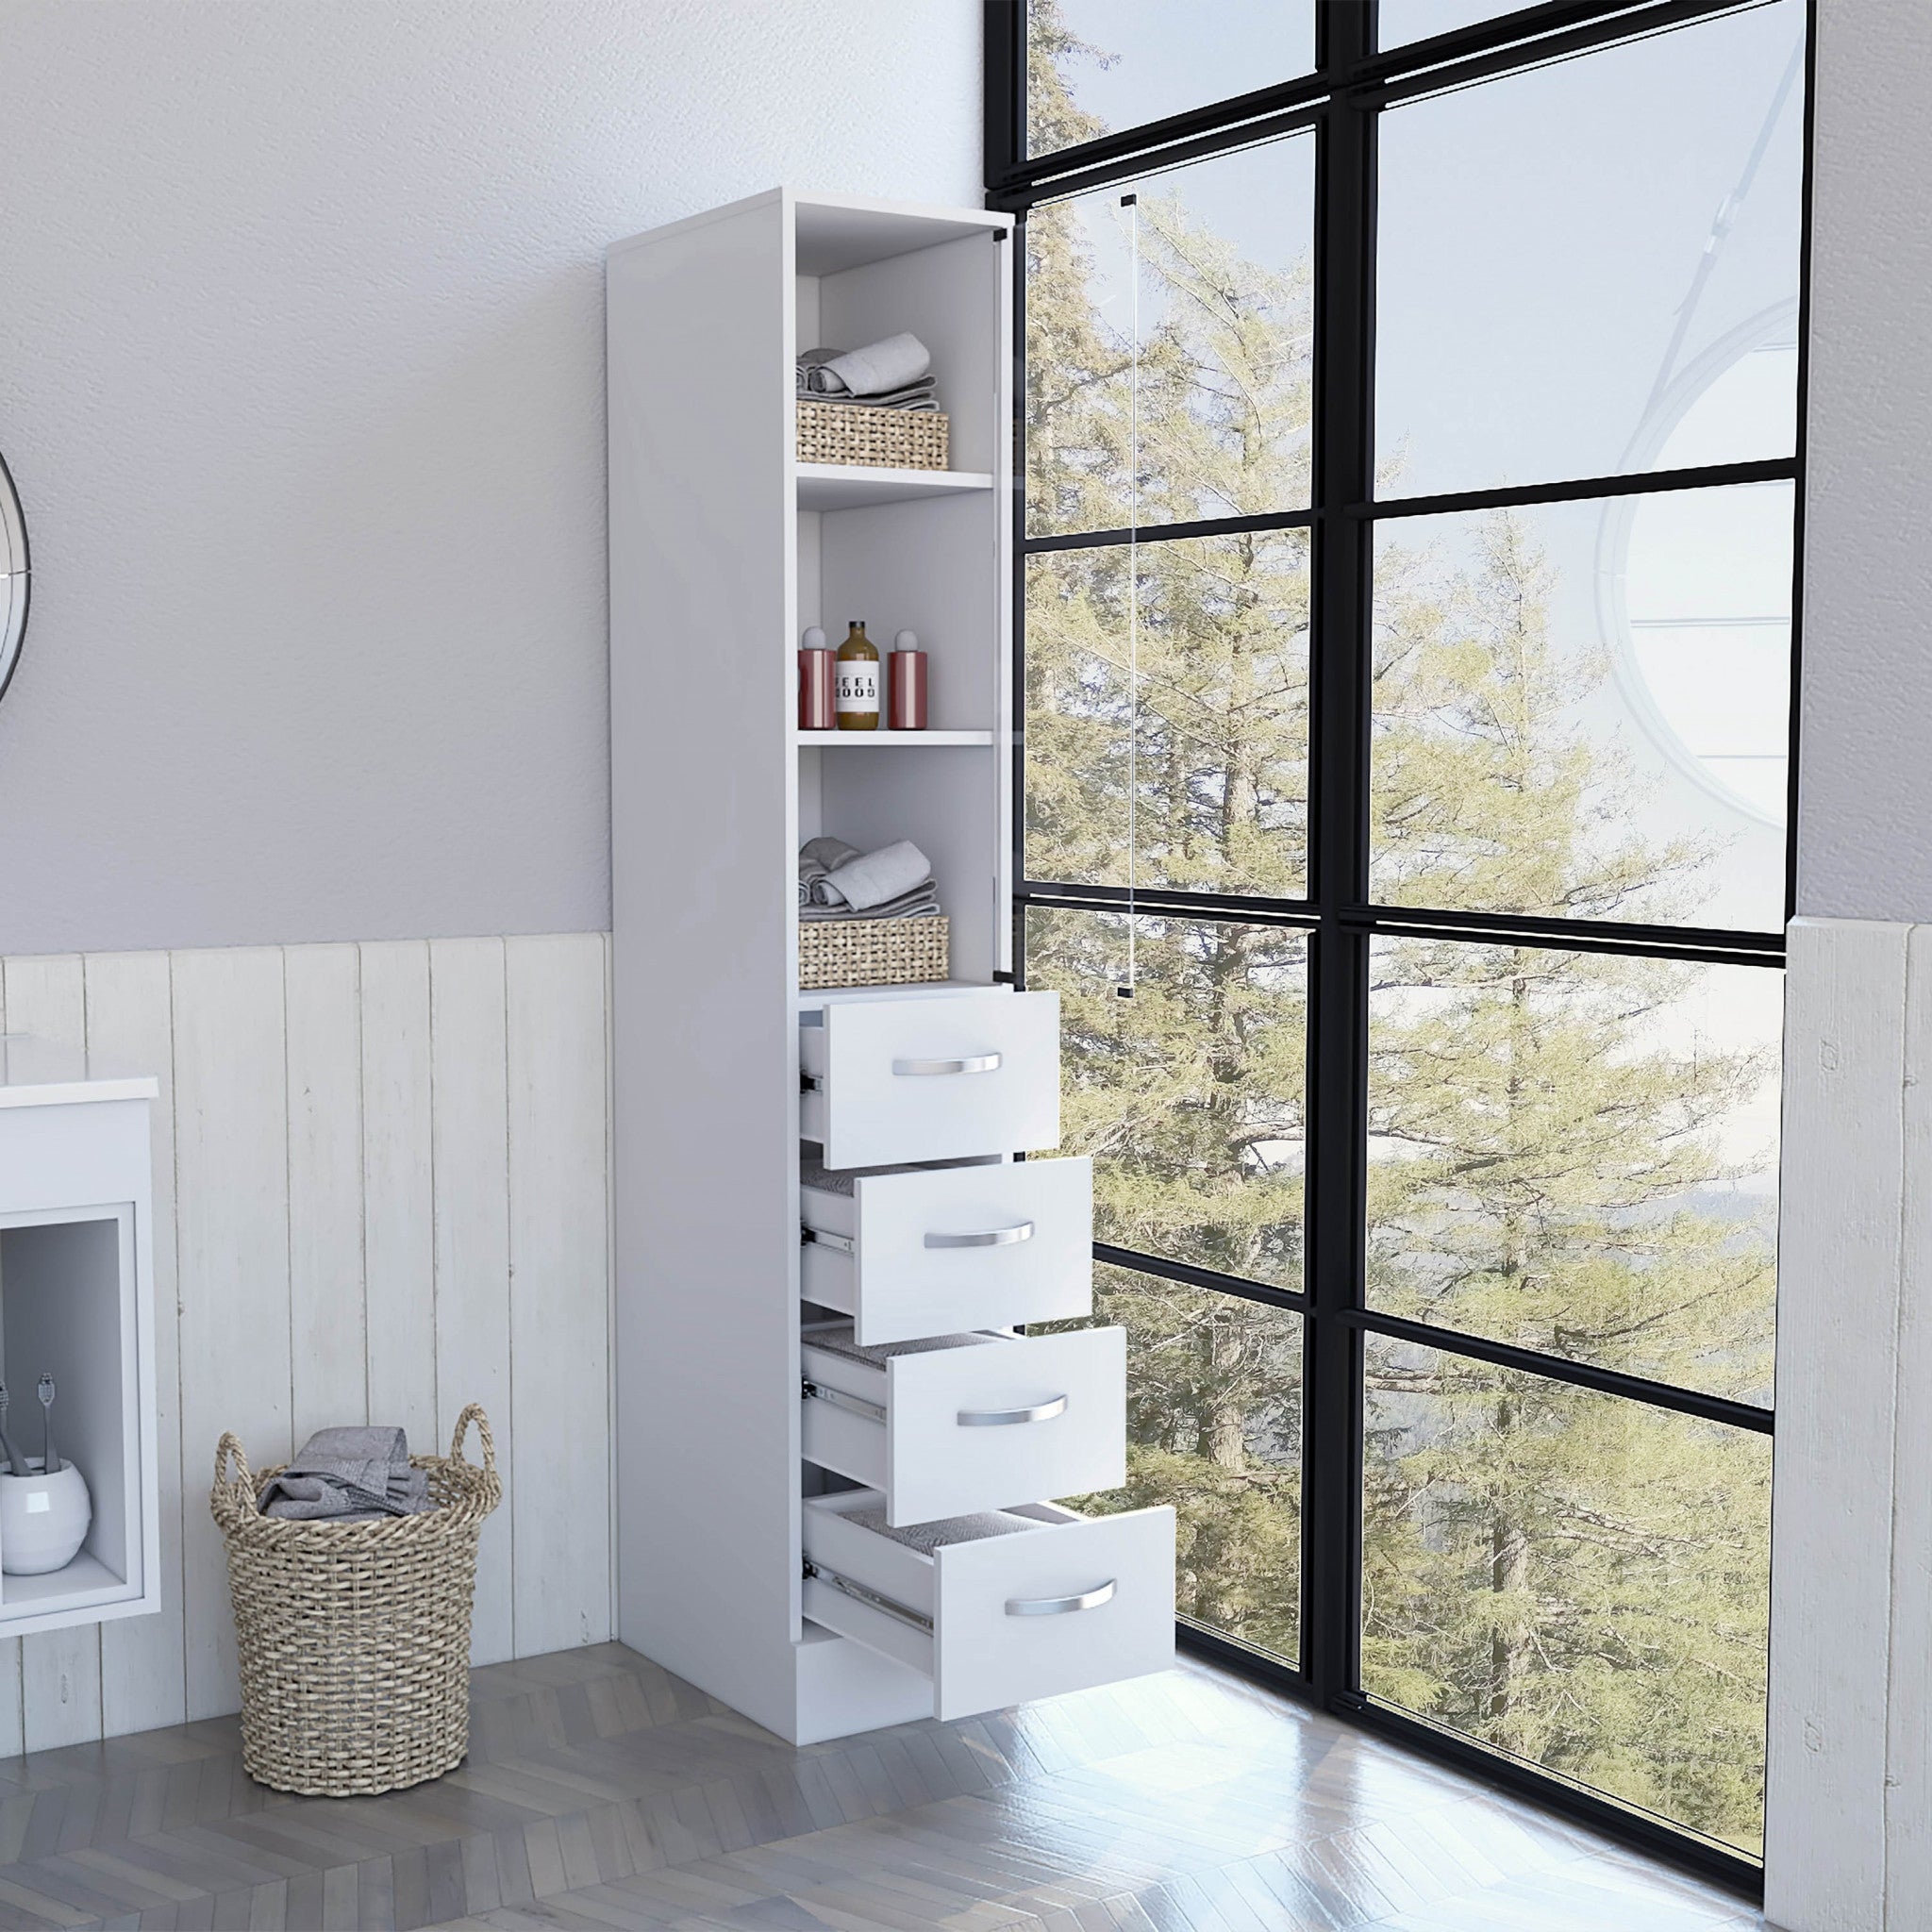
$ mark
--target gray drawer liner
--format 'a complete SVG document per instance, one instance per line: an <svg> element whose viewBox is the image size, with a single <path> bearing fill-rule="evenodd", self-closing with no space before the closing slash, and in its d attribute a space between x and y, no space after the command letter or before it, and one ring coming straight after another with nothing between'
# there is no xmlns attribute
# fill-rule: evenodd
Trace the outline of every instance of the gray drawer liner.
<svg viewBox="0 0 1932 1932"><path fill-rule="evenodd" d="M935 1162L911 1163L848 1170L829 1170L816 1159L803 1158L800 1164L801 1188L850 1197L855 1194L857 1180L863 1177L934 1171L961 1163Z"/></svg>
<svg viewBox="0 0 1932 1932"><path fill-rule="evenodd" d="M1048 1527L1040 1521L995 1510L913 1525L889 1526L882 1506L843 1512L846 1521L927 1556L942 1545L968 1542Z"/></svg>
<svg viewBox="0 0 1932 1932"><path fill-rule="evenodd" d="M985 1334L960 1333L915 1339L881 1345L860 1346L854 1341L855 1327L851 1322L807 1325L801 1332L801 1345L818 1348L868 1366L882 1367L893 1357L984 1344L992 1339Z"/></svg>

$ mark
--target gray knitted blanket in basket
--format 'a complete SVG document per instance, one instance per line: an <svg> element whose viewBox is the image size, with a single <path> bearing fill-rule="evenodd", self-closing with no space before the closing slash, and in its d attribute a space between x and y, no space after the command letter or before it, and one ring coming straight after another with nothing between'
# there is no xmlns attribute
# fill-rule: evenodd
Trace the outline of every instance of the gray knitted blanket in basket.
<svg viewBox="0 0 1932 1932"><path fill-rule="evenodd" d="M420 1513L432 1507L426 1472L410 1466L406 1432L401 1427L342 1426L315 1431L287 1467L262 1485L257 1501L262 1514L288 1520L372 1521L390 1516Z"/></svg>

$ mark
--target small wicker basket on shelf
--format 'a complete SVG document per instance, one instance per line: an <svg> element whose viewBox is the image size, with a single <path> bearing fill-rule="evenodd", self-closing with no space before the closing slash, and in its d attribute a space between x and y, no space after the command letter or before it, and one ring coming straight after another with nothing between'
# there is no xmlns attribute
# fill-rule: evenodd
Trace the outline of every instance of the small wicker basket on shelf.
<svg viewBox="0 0 1932 1932"><path fill-rule="evenodd" d="M218 1449L211 1511L225 1540L239 1650L243 1769L258 1784L305 1795L345 1796L378 1793L418 1784L452 1770L467 1754L472 1612L480 1526L502 1498L490 1427L481 1407L472 1404L458 1417L449 1457L413 1457L412 1466L427 1471L433 1509L360 1524L277 1519L258 1512L259 1489L282 1465L252 1475L238 1438L225 1433ZM480 1468L461 1457L464 1435L475 1422L485 1458Z"/></svg>
<svg viewBox="0 0 1932 1932"><path fill-rule="evenodd" d="M941 915L902 919L801 921L799 931L799 985L802 990L933 982L943 982L949 974L949 920Z"/></svg>
<svg viewBox="0 0 1932 1932"><path fill-rule="evenodd" d="M796 403L796 455L799 462L945 471L949 460L949 419L944 413L912 411L800 399Z"/></svg>

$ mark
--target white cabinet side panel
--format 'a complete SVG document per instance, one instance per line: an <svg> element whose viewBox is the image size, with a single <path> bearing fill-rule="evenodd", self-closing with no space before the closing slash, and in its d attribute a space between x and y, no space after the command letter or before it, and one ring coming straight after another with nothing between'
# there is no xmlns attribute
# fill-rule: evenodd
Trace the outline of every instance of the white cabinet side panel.
<svg viewBox="0 0 1932 1932"><path fill-rule="evenodd" d="M0 1754L16 1755L24 1748L23 1740L21 1639L0 1639ZM0 970L0 1034L6 1030L5 1007L5 974Z"/></svg>
<svg viewBox="0 0 1932 1932"><path fill-rule="evenodd" d="M29 1751L54 1748L96 1738L101 1730L100 1626L82 1624L21 1639L24 1747ZM8 959L5 974L8 1030L82 1050L86 1047L84 964L78 956L41 956ZM16 1431L26 1418L30 1436L31 1410L24 1406L16 1411ZM22 1371L14 1370L19 1395L31 1396Z"/></svg>
<svg viewBox="0 0 1932 1932"><path fill-rule="evenodd" d="M774 1729L794 1725L797 1544L795 1058L791 1037L795 805L792 789L795 516L791 471L794 296L787 201L775 194L698 226L640 240L608 260L615 1116L619 1360L620 1617L624 1640Z"/></svg>

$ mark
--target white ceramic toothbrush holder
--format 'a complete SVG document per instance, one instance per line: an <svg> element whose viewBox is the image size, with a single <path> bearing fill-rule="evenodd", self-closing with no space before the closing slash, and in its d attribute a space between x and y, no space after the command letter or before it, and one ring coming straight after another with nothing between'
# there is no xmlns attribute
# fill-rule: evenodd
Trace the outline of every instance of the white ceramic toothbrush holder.
<svg viewBox="0 0 1932 1932"><path fill-rule="evenodd" d="M50 1475L39 1472L25 1477L0 1474L0 1574L19 1575L42 1574L64 1568L77 1555L92 1524L92 1504L87 1483L71 1461Z"/></svg>

